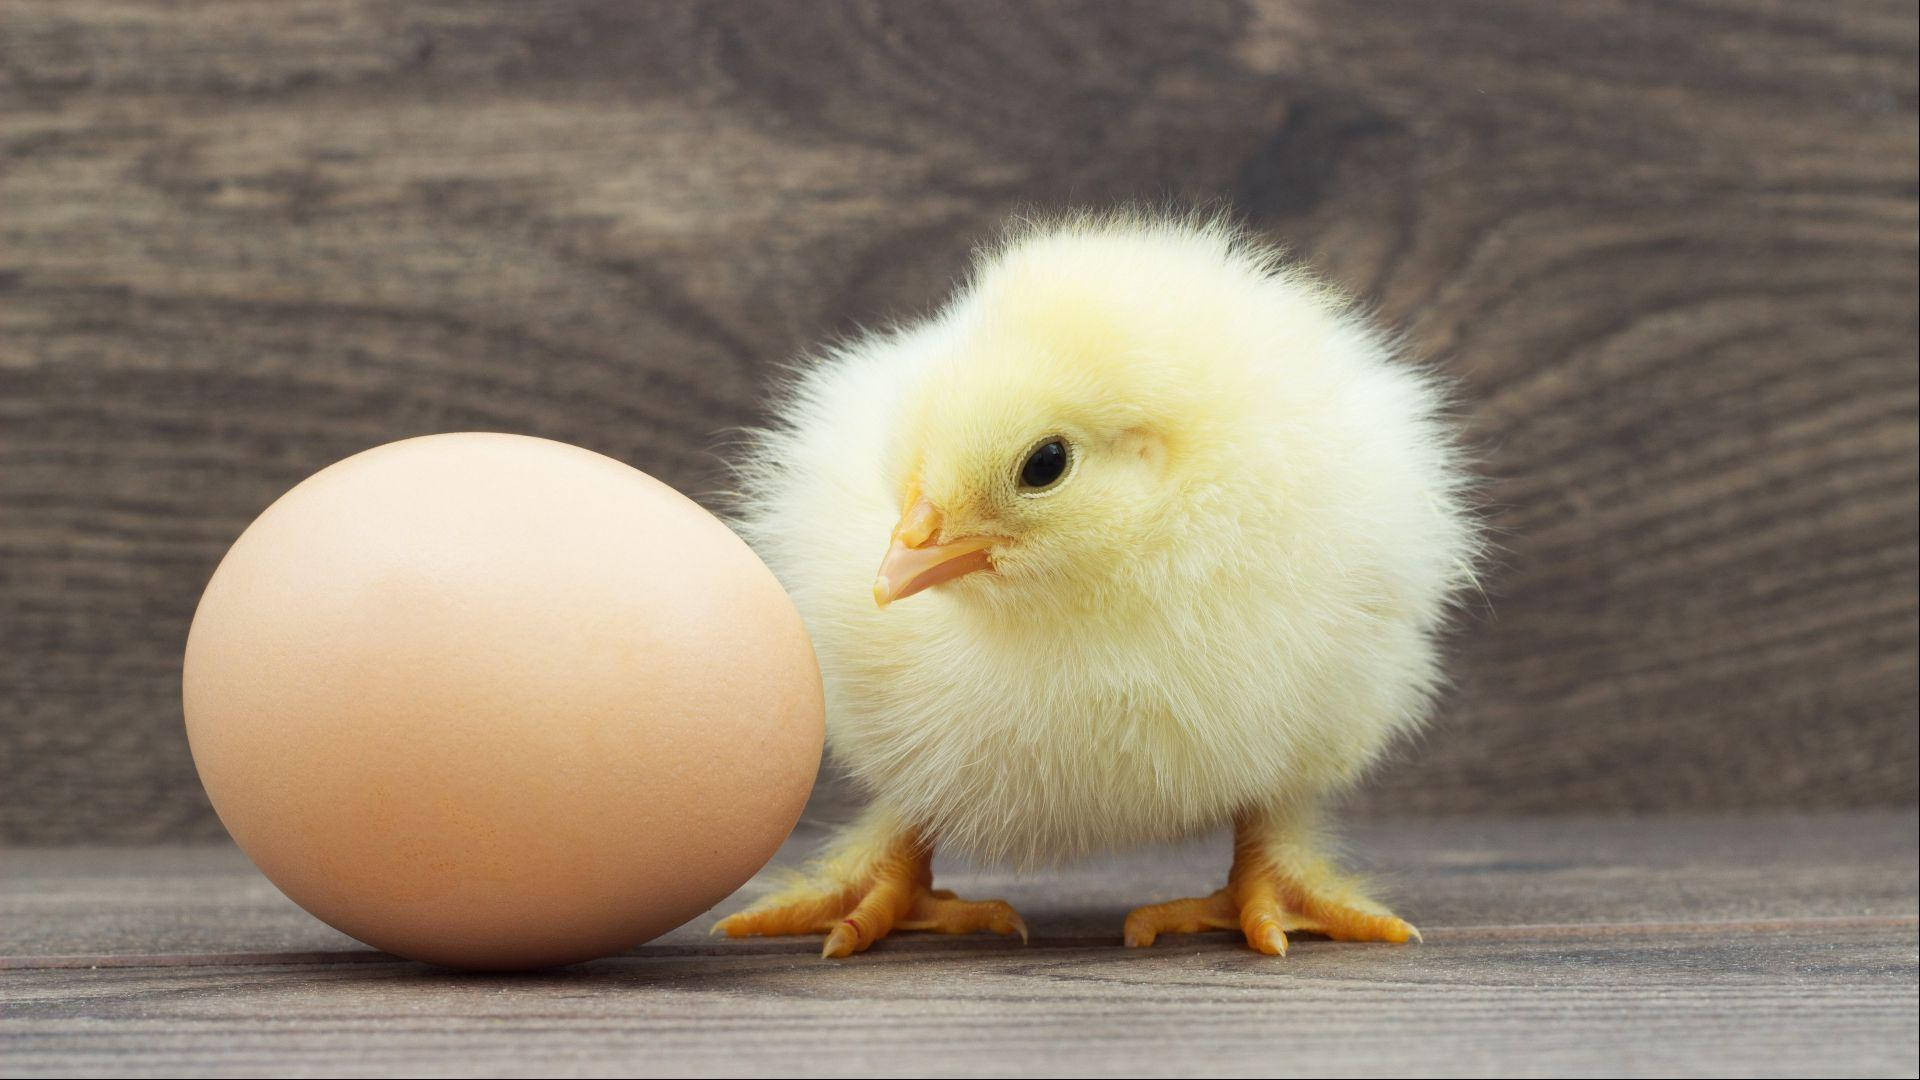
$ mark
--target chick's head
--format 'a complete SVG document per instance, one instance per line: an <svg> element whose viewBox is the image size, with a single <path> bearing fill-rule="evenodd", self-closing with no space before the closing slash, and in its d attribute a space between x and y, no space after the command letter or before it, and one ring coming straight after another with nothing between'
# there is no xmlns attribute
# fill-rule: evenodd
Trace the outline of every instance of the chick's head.
<svg viewBox="0 0 1920 1080"><path fill-rule="evenodd" d="M1261 255L1241 253L1226 230L1089 224L1013 240L985 258L973 282L937 320L939 338L893 431L886 466L902 514L874 588L882 605L940 585L964 601L1006 610L1077 609L1113 599L1114 587L1144 556L1177 543L1205 543L1208 520L1221 521L1249 431L1248 411L1261 392L1248 366L1232 360L1254 350L1269 269Z"/></svg>

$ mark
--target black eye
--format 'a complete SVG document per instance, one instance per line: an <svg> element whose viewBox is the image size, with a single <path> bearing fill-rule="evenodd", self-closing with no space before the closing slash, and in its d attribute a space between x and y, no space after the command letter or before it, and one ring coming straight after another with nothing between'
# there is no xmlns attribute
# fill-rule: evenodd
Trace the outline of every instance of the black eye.
<svg viewBox="0 0 1920 1080"><path fill-rule="evenodd" d="M1056 483L1066 472L1069 462L1069 452L1064 439L1054 438L1043 443L1033 450L1022 466L1019 475L1020 487L1029 490L1044 489Z"/></svg>

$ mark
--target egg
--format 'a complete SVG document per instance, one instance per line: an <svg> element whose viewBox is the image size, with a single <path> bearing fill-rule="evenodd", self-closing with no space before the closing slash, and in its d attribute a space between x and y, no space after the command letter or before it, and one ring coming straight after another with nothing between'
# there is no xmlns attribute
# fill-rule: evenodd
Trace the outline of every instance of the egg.
<svg viewBox="0 0 1920 1080"><path fill-rule="evenodd" d="M183 706L192 756L215 810L239 846L278 888L313 915L367 944L410 958L463 968L516 969L564 964L620 952L691 919L723 899L765 864L796 823L816 775L823 742L823 697L817 664L797 612L771 573L725 525L671 488L624 464L575 446L517 435L464 433L420 437L374 448L326 468L276 500L236 541L208 583L189 632L183 671Z"/></svg>

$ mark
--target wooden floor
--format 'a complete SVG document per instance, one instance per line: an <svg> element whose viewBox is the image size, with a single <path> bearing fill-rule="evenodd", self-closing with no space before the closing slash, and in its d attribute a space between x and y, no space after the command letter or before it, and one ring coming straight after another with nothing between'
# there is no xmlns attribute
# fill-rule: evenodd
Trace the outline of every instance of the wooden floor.
<svg viewBox="0 0 1920 1080"><path fill-rule="evenodd" d="M1128 906L1206 888L1224 872L1225 839L1024 879L943 867L942 879L969 894L1003 894L1023 910L1036 935L1024 949L996 939L899 937L850 962L822 962L808 940L730 941L705 937L706 918L622 957L535 976L476 976L442 972L366 950L294 909L229 848L0 850L0 1075L266 1075L1134 1074L1915 1075L1916 1064L1916 817L1904 814L1628 820L1455 820L1355 830L1352 859L1378 876L1427 935L1423 946L1355 946L1302 938L1283 961L1256 956L1220 933L1126 951L1117 936ZM820 834L805 825L778 862L796 859Z"/></svg>

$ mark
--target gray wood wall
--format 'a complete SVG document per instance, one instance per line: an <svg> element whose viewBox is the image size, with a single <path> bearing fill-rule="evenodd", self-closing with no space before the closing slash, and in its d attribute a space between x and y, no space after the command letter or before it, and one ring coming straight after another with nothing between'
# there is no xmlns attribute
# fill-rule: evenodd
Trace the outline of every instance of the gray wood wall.
<svg viewBox="0 0 1920 1080"><path fill-rule="evenodd" d="M0 1L0 842L126 841L217 836L180 734L177 661L198 592L228 543L273 498L313 470L367 446L416 433L475 428L539 433L615 455L697 495L717 483L719 429L756 420L768 365L861 322L926 309L1009 212L1143 199L1228 205L1370 300L1459 378L1505 551L1486 604L1458 638L1458 688L1431 734L1385 769L1361 802L1377 812L1684 809L1907 804L1916 788L1916 21L1912 2L1418 3L125 3Z"/></svg>

